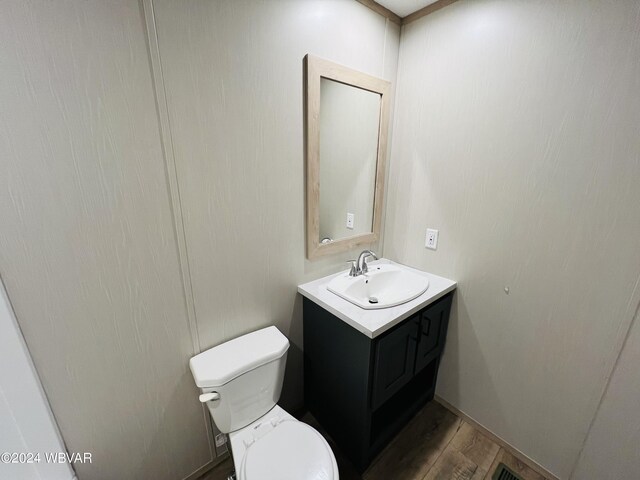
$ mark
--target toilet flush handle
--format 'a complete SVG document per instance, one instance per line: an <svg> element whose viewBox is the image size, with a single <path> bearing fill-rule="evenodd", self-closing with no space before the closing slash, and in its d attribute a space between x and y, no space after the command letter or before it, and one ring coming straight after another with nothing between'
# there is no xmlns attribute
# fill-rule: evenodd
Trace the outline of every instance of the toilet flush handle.
<svg viewBox="0 0 640 480"><path fill-rule="evenodd" d="M219 393L215 392L208 392L210 393L205 393L200 395L199 397L199 401L203 403L204 403L215 400L219 400L221 398L220 397Z"/></svg>

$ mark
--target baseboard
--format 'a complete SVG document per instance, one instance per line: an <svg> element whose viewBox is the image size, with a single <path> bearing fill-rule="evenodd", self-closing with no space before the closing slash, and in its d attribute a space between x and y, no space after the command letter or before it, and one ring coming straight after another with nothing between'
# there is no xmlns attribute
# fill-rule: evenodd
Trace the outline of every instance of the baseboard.
<svg viewBox="0 0 640 480"><path fill-rule="evenodd" d="M504 449L509 453L525 464L530 468L549 480L561 480L545 468L511 445L465 413L455 407L437 395L435 395L434 400L447 409L471 425Z"/></svg>

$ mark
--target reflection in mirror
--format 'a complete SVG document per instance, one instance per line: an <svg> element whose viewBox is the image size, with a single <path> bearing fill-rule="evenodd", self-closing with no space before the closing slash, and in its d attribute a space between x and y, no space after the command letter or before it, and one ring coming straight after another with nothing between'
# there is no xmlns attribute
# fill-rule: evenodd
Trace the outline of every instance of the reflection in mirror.
<svg viewBox="0 0 640 480"><path fill-rule="evenodd" d="M373 215L377 157L380 104L380 94L338 82L325 78L321 78L320 113L320 166L319 241L333 241L373 231Z"/></svg>

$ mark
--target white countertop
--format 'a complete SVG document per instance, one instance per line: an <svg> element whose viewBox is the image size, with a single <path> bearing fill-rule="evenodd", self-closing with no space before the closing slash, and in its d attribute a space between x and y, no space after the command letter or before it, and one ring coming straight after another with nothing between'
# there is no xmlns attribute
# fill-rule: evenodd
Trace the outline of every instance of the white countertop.
<svg viewBox="0 0 640 480"><path fill-rule="evenodd" d="M345 270L298 286L298 292L370 338L374 338L386 331L446 294L456 289L457 282L406 266L401 266L417 274L427 277L429 281L429 286L425 292L416 298L403 304L388 308L372 310L363 309L341 298L327 289L327 284L335 277L345 273ZM372 262L368 262L369 265L384 263L396 265L401 265L385 258Z"/></svg>

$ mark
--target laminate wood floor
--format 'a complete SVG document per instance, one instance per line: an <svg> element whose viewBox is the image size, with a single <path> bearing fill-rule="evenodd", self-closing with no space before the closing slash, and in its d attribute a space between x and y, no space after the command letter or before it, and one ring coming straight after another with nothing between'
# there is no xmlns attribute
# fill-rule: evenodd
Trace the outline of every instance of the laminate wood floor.
<svg viewBox="0 0 640 480"><path fill-rule="evenodd" d="M341 480L490 480L499 463L503 463L526 480L547 480L476 429L436 402L431 401L427 404L377 457L363 475L359 475L316 421L310 414L304 415L301 420L311 425L326 437L333 450L339 467ZM231 458L227 459L203 476L200 480L226 480L233 468Z"/></svg>

